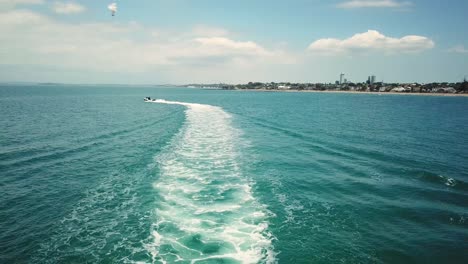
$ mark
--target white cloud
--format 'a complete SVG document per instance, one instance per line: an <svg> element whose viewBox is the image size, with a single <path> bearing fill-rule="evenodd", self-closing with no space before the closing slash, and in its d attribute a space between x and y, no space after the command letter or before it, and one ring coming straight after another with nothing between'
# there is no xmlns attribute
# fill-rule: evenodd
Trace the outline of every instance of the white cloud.
<svg viewBox="0 0 468 264"><path fill-rule="evenodd" d="M458 45L456 46L451 48L447 51L455 53L468 54L468 49L467 49L462 45Z"/></svg>
<svg viewBox="0 0 468 264"><path fill-rule="evenodd" d="M86 8L83 6L76 3L70 2L55 2L52 7L53 11L60 14L71 14L80 13L84 11L85 11Z"/></svg>
<svg viewBox="0 0 468 264"><path fill-rule="evenodd" d="M225 54L229 54L236 55L234 54L249 56L268 56L273 54L254 42L250 41L236 41L223 37L208 37L206 38L196 38L195 42L199 43L204 48L212 53L217 54Z"/></svg>
<svg viewBox="0 0 468 264"><path fill-rule="evenodd" d="M0 10L6 10L15 8L18 5L35 5L44 4L44 0L0 0Z"/></svg>
<svg viewBox="0 0 468 264"><path fill-rule="evenodd" d="M222 28L215 27L204 25L198 25L193 28L192 33L193 35L201 37L219 37L226 36L230 33L228 31Z"/></svg>
<svg viewBox="0 0 468 264"><path fill-rule="evenodd" d="M0 0L0 3L19 5L20 4L42 4L45 2L42 0Z"/></svg>
<svg viewBox="0 0 468 264"><path fill-rule="evenodd" d="M400 8L409 6L413 3L407 1L401 2L402 1L388 0L351 0L353 1L349 1L343 2L337 5L338 8L352 9L355 8Z"/></svg>
<svg viewBox="0 0 468 264"><path fill-rule="evenodd" d="M387 53L385 54L418 52L433 48L435 44L432 40L424 36L410 35L399 38L388 37L375 30L368 30L367 32L356 34L349 38L341 40L332 38L320 39L310 44L308 48L309 51L322 54L339 54L357 52L369 52L373 51Z"/></svg>
<svg viewBox="0 0 468 264"><path fill-rule="evenodd" d="M291 61L288 54L280 50L268 49L252 41L244 41L236 40L229 36L215 37L195 36L199 29L194 29L189 32L169 32L158 29L146 27L134 22L126 23L88 23L72 24L61 22L35 12L24 10L15 10L7 12L0 13L0 60L3 65L32 65L84 69L96 72L145 72L152 71L156 68L163 69L184 69L188 72L195 68L206 67L219 71L236 68L246 70L246 62L252 67L259 64L280 63L287 63ZM206 75L211 72L206 69ZM219 32L228 32L220 29Z"/></svg>

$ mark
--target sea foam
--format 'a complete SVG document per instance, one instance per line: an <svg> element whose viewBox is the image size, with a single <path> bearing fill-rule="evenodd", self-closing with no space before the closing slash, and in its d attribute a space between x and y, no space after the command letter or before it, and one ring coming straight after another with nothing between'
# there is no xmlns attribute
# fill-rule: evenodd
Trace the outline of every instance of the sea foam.
<svg viewBox="0 0 468 264"><path fill-rule="evenodd" d="M272 244L272 237L268 231L267 210L252 196L252 181L243 175L239 149L241 144L238 130L231 125L231 116L219 107L208 105L168 101L159 99L152 102L158 103L182 105L186 107L186 123L165 153L156 158L162 175L153 185L161 197L156 210L157 219L154 225L152 249L153 259L161 263L179 261L187 261L191 263L215 261L242 263L272 263L276 262Z"/></svg>

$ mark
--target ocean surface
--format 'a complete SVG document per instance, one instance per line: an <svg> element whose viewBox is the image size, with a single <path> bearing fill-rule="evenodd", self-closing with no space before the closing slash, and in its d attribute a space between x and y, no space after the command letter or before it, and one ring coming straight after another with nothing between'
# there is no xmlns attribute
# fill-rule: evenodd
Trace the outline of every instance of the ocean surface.
<svg viewBox="0 0 468 264"><path fill-rule="evenodd" d="M146 86L0 85L0 263L468 263L468 97L314 93L290 93L207 90ZM153 103L142 102L145 96L164 99Z"/></svg>

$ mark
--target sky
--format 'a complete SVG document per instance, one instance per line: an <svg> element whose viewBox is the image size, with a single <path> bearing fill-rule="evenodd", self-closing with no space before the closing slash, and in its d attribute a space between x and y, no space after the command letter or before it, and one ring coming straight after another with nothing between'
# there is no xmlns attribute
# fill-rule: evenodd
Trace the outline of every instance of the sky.
<svg viewBox="0 0 468 264"><path fill-rule="evenodd" d="M251 81L272 82L334 82L342 72L349 81L362 82L370 75L375 75L378 81L391 82L457 82L468 76L468 15L468 0L291 0L285 1L265 0L117 0L117 13L113 17L108 7L113 1L93 0L58 1L36 0L0 0L0 82L49 82L91 84L111 83L132 84L243 83Z"/></svg>

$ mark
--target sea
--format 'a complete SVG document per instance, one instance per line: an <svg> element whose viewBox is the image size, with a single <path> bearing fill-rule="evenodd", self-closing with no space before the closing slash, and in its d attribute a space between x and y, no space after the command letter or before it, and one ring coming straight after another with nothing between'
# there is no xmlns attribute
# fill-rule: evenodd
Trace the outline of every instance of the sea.
<svg viewBox="0 0 468 264"><path fill-rule="evenodd" d="M151 86L111 85L62 85L2 84L0 88L0 263L468 263L468 97L325 93L234 91ZM159 100L144 103L146 95Z"/></svg>

